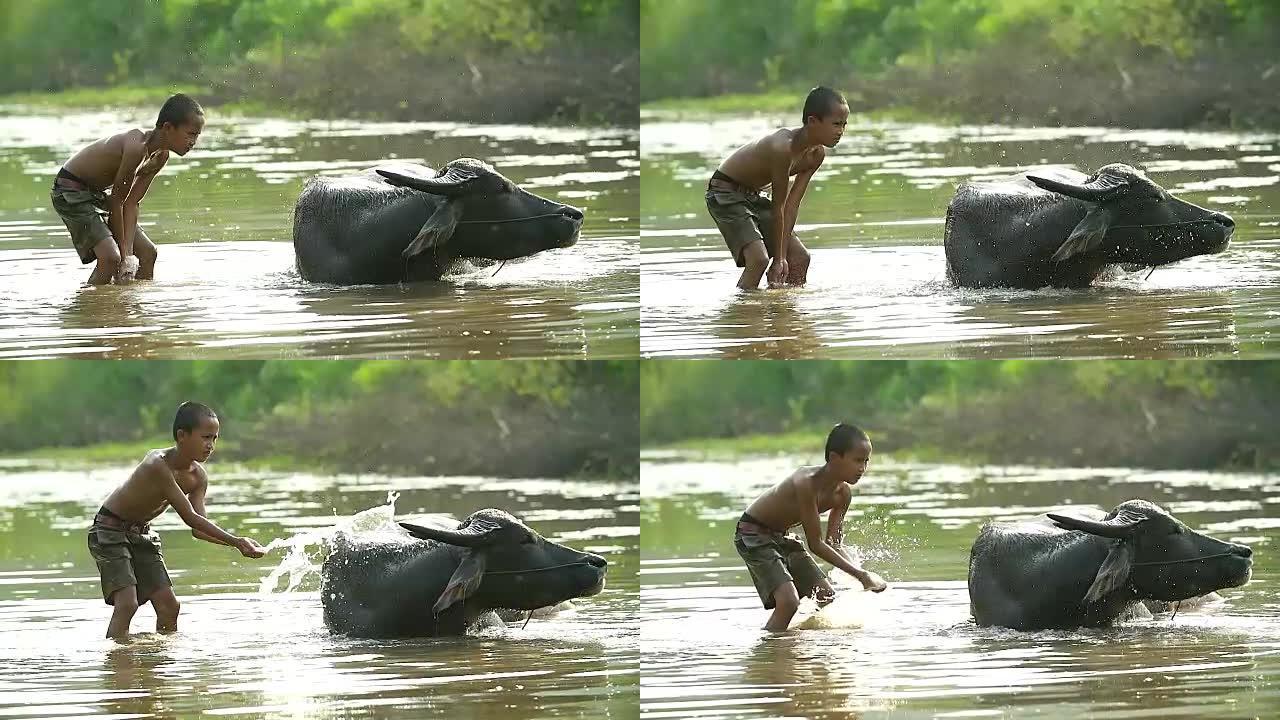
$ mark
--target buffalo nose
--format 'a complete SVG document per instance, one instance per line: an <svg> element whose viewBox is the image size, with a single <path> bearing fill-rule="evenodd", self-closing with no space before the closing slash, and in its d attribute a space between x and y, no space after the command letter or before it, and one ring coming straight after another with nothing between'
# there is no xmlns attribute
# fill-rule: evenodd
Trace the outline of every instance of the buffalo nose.
<svg viewBox="0 0 1280 720"><path fill-rule="evenodd" d="M1211 214L1211 219L1229 230L1234 229L1235 223L1231 217L1222 213L1215 212Z"/></svg>
<svg viewBox="0 0 1280 720"><path fill-rule="evenodd" d="M605 568L608 564L605 558L595 554L587 553L586 556L587 562L591 565L598 568Z"/></svg>
<svg viewBox="0 0 1280 720"><path fill-rule="evenodd" d="M565 205L561 208L560 213L575 221L583 221L584 215L582 211L574 207Z"/></svg>
<svg viewBox="0 0 1280 720"><path fill-rule="evenodd" d="M1250 558L1252 554L1252 551L1250 547L1245 545L1234 545L1232 549L1233 553L1245 558Z"/></svg>

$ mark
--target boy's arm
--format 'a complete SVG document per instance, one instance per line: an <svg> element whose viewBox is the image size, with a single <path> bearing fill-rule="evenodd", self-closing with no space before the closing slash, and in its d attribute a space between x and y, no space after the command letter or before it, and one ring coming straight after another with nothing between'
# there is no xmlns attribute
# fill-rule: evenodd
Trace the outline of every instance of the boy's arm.
<svg viewBox="0 0 1280 720"><path fill-rule="evenodd" d="M155 477L163 486L165 498L187 525L220 543L234 547L247 557L260 557L264 554L259 546L250 539L235 536L227 532L196 512L188 499L167 467L162 467L155 472Z"/></svg>
<svg viewBox="0 0 1280 720"><path fill-rule="evenodd" d="M843 521L851 502L852 492L847 485L838 489L837 501L830 512L827 525L826 542L843 555L842 549L843 543Z"/></svg>
<svg viewBox="0 0 1280 720"><path fill-rule="evenodd" d="M196 476L198 481L196 487L187 496L194 511L203 518L206 514L205 503L208 485L208 478L202 467L197 466ZM227 543L193 528L192 533L193 537L213 543L227 545Z"/></svg>
<svg viewBox="0 0 1280 720"><path fill-rule="evenodd" d="M774 149L771 165L771 197L772 221L770 225L768 242L773 245L773 262L768 271L768 279L771 284L785 282L787 274L786 252L787 248L787 229L786 212L789 180L790 158L785 149L781 150Z"/></svg>
<svg viewBox="0 0 1280 720"><path fill-rule="evenodd" d="M868 577L867 572L849 561L844 555L837 551L822 537L820 516L818 515L816 498L808 484L804 482L796 482L797 499L800 504L802 524L809 549L815 555L852 576L865 584L864 578Z"/></svg>
<svg viewBox="0 0 1280 720"><path fill-rule="evenodd" d="M145 146L141 141L127 134L123 141L120 164L113 182L108 207L109 211L108 226L120 249L121 257L127 257L133 254L133 231L137 223L138 207L137 202L133 192L138 166L142 162Z"/></svg>
<svg viewBox="0 0 1280 720"><path fill-rule="evenodd" d="M788 239L794 234L794 227L798 214L798 209L812 177L825 158L825 149L819 146L812 151L816 156L816 161L810 166L800 168L788 194L785 210L787 220L784 237Z"/></svg>

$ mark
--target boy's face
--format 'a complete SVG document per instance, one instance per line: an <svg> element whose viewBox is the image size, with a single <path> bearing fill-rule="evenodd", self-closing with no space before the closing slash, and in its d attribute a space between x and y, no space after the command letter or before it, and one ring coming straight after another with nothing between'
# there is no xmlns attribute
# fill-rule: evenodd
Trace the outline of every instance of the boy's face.
<svg viewBox="0 0 1280 720"><path fill-rule="evenodd" d="M202 131L204 124L204 119L202 115L193 115L187 120L176 126L166 122L160 130L167 150L181 156L185 156L195 145Z"/></svg>
<svg viewBox="0 0 1280 720"><path fill-rule="evenodd" d="M822 117L810 115L806 122L806 126L815 140L826 147L835 147L840 140L847 125L847 120L850 112L847 104L839 103L828 114Z"/></svg>
<svg viewBox="0 0 1280 720"><path fill-rule="evenodd" d="M830 462L838 477L841 481L854 486L866 471L872 451L872 447L869 441L863 441L853 446L848 452L842 454L833 452L830 456Z"/></svg>
<svg viewBox="0 0 1280 720"><path fill-rule="evenodd" d="M178 430L176 442L180 453L201 462L207 461L211 455L219 435L220 425L216 417L204 417L197 426L189 432L182 430Z"/></svg>

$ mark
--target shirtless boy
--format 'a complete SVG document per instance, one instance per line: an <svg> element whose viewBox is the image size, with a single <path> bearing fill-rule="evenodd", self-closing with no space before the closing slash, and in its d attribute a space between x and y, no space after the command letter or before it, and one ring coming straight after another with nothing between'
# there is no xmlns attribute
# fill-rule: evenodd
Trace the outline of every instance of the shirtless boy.
<svg viewBox="0 0 1280 720"><path fill-rule="evenodd" d="M209 479L201 463L209 459L219 433L219 421L211 409L199 403L185 402L178 408L173 425L174 447L149 452L130 476L105 499L88 533L88 546L100 574L103 597L114 609L106 637L120 639L127 637L130 623L139 606L150 600L156 613L157 632L176 632L179 608L161 551L159 535L150 529L149 523L171 505L199 539L236 548L244 557L261 558L266 551L251 538L233 536L205 518L204 503Z"/></svg>
<svg viewBox="0 0 1280 720"><path fill-rule="evenodd" d="M823 572L798 540L786 531L797 524L802 525L809 551L859 580L866 591L881 592L888 586L879 576L864 569L842 552L842 523L852 498L852 488L865 472L872 450L868 436L857 427L843 423L835 426L827 438L824 466L803 467L752 502L736 525L734 545L746 564L764 607L774 610L764 629L777 632L786 630L798 607L801 597L814 595L821 605L833 599L834 591ZM825 538L821 531L820 514L830 511Z"/></svg>
<svg viewBox="0 0 1280 720"><path fill-rule="evenodd" d="M165 165L171 152L184 156L193 148L204 126L203 110L194 100L184 94L175 94L162 105L154 130L131 129L97 141L83 148L61 167L54 181L51 193L52 205L66 226L83 264L97 261L88 284L99 285L131 279L151 279L157 255L156 247L138 224L139 205L155 176ZM107 223L103 222L99 210L107 211Z"/></svg>
<svg viewBox="0 0 1280 720"><path fill-rule="evenodd" d="M794 232L798 208L813 175L825 158L826 150L839 143L846 126L850 108L841 94L827 87L817 87L810 91L805 102L801 127L779 129L739 148L721 163L712 175L705 198L708 210L725 240L738 266L744 268L737 287L748 290L756 289L767 268L769 286L805 284L810 260L809 254ZM762 197L761 190L770 187L770 197Z"/></svg>

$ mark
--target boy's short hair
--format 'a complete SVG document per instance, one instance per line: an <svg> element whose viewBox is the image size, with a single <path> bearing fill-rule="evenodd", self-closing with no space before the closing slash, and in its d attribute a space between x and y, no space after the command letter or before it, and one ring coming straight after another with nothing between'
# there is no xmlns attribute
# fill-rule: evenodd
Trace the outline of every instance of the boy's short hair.
<svg viewBox="0 0 1280 720"><path fill-rule="evenodd" d="M812 89L806 98L803 110L802 124L806 124L809 117L813 116L821 119L833 112L838 105L847 103L845 97L840 93L826 86L819 86Z"/></svg>
<svg viewBox="0 0 1280 720"><path fill-rule="evenodd" d="M166 122L176 127L187 122L193 117L198 115L204 117L203 109L196 101L186 94L178 93L167 99L160 111L156 123L157 129L163 126Z"/></svg>
<svg viewBox="0 0 1280 720"><path fill-rule="evenodd" d="M851 450L855 445L863 442L870 443L869 437L863 430L851 424L839 423L830 431L826 443L825 460L829 460L830 456L833 452L843 455Z"/></svg>
<svg viewBox="0 0 1280 720"><path fill-rule="evenodd" d="M190 433L204 418L217 419L217 415L209 406L196 402L189 401L181 403L175 414L172 431L173 437L176 441L178 431L182 430Z"/></svg>

